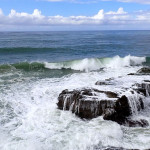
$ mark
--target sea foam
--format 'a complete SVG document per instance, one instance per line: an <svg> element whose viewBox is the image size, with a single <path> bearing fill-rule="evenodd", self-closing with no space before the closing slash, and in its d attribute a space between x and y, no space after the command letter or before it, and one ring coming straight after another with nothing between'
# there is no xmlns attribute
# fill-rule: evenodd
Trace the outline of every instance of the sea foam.
<svg viewBox="0 0 150 150"><path fill-rule="evenodd" d="M127 57L121 58L120 56L116 56L112 58L87 58L80 60L69 61L56 63L51 63L45 62L45 67L51 69L70 69L82 71L87 71L85 72L91 71L98 70L102 68L113 68L128 67L133 66L142 65L142 63L146 62L146 58L144 57L140 57L132 56L128 55Z"/></svg>

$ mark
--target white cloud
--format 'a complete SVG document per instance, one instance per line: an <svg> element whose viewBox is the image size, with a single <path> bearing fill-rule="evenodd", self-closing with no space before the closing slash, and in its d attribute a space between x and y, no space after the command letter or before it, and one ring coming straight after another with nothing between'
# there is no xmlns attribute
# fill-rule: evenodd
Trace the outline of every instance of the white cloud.
<svg viewBox="0 0 150 150"><path fill-rule="evenodd" d="M34 10L32 14L30 14L23 12L20 13L16 12L13 8L10 12L11 13L7 16L11 18L21 17L19 18L23 17L34 18L42 18L45 17L41 15L41 11L40 11L37 9Z"/></svg>
<svg viewBox="0 0 150 150"><path fill-rule="evenodd" d="M150 25L150 11L141 11L130 13L126 12L123 8L120 8L116 11L112 11L106 12L102 9L96 14L92 16L72 16L66 17L58 15L54 16L46 16L42 15L42 12L37 9L34 10L33 13L30 14L25 12L16 12L16 10L12 9L9 14L8 16L4 15L2 9L0 9L0 26L12 26L19 27L24 26L33 27L31 26L41 27L62 26L66 25L65 26L69 25L70 26L86 25L95 26L95 25L99 26L110 25L110 26L115 25L120 26L118 25L123 25L127 26L132 24L140 27L141 25L148 24Z"/></svg>
<svg viewBox="0 0 150 150"><path fill-rule="evenodd" d="M140 11L137 16L137 20L139 21L150 22L150 12L148 12Z"/></svg>
<svg viewBox="0 0 150 150"><path fill-rule="evenodd" d="M126 13L122 7L120 7L117 12L111 11L107 12L106 14L110 15L108 14L112 15L110 14L115 15L119 14L117 15L127 14L127 11Z"/></svg>
<svg viewBox="0 0 150 150"><path fill-rule="evenodd" d="M103 9L99 11L98 14L94 15L93 18L94 19L95 19L99 20L104 19L104 10Z"/></svg>
<svg viewBox="0 0 150 150"><path fill-rule="evenodd" d="M0 9L0 16L4 15L3 14L3 12L1 8Z"/></svg>

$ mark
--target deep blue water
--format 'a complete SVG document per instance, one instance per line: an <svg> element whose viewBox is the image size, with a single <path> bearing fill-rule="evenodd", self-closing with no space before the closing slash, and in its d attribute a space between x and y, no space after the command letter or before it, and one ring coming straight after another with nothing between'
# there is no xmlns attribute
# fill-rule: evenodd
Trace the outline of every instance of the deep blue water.
<svg viewBox="0 0 150 150"><path fill-rule="evenodd" d="M73 60L87 58L93 58L112 57L118 55L122 57L129 55L136 56L143 56L150 57L150 31L83 31L85 32L77 31L71 32L0 32L0 64L9 63L14 63L28 61L30 62L35 61L58 62L60 61Z"/></svg>

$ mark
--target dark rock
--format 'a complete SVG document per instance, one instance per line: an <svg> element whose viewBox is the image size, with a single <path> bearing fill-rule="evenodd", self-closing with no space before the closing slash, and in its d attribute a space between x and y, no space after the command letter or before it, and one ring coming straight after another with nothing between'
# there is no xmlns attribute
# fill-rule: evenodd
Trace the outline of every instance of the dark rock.
<svg viewBox="0 0 150 150"><path fill-rule="evenodd" d="M144 80L144 82L149 82L150 84L150 80Z"/></svg>
<svg viewBox="0 0 150 150"><path fill-rule="evenodd" d="M134 73L130 73L127 75L137 75Z"/></svg>
<svg viewBox="0 0 150 150"><path fill-rule="evenodd" d="M115 79L115 78L112 77L112 78L105 79L105 81L111 81Z"/></svg>
<svg viewBox="0 0 150 150"><path fill-rule="evenodd" d="M139 74L150 74L150 67L144 67L142 68L136 72Z"/></svg>
<svg viewBox="0 0 150 150"><path fill-rule="evenodd" d="M148 121L143 119L139 120L132 120L128 119L125 121L125 125L129 127L145 127L149 126L149 125Z"/></svg>
<svg viewBox="0 0 150 150"><path fill-rule="evenodd" d="M117 98L118 95L116 93L109 91L105 91L104 93L106 94L108 98Z"/></svg>
<svg viewBox="0 0 150 150"><path fill-rule="evenodd" d="M103 149L104 150L128 150L121 147L108 147ZM98 149L97 148L97 150L98 150ZM99 150L100 150L100 149L99 148Z"/></svg>
<svg viewBox="0 0 150 150"><path fill-rule="evenodd" d="M133 94L134 94L134 91L129 91Z"/></svg>
<svg viewBox="0 0 150 150"><path fill-rule="evenodd" d="M107 81L98 81L94 84L97 85L113 85L111 82Z"/></svg>
<svg viewBox="0 0 150 150"><path fill-rule="evenodd" d="M106 97L111 98L117 98L117 94L109 91L101 91L94 89L83 89L81 90L76 90L70 91L66 90L61 93L58 98L58 102L57 104L59 109L63 110L70 110L74 113L81 118L90 119L94 118L103 114L106 108L113 108L115 103L114 102L113 100L105 100L99 99L96 95L101 93L106 95Z"/></svg>
<svg viewBox="0 0 150 150"><path fill-rule="evenodd" d="M59 109L63 110L69 110L71 111L81 118L90 119L103 115L103 118L106 120L110 120L118 122L120 124L126 123L125 122L126 117L130 116L132 112L131 113L131 108L128 102L128 98L125 96L118 98L116 93L108 91L101 91L94 89L83 89L81 90L76 90L70 91L66 90L61 93L58 98L58 102L57 104ZM99 94L101 93L105 94L108 98L107 99L103 99L98 96L97 98L96 95ZM114 98L114 100L110 100L109 98Z"/></svg>
<svg viewBox="0 0 150 150"><path fill-rule="evenodd" d="M93 150L139 150L137 149L129 149L121 147L117 147L111 146L107 145L109 146L102 146L101 144L97 144L99 145L94 146ZM148 150L148 149L147 148L147 150Z"/></svg>
<svg viewBox="0 0 150 150"><path fill-rule="evenodd" d="M139 126L144 127L148 125L146 121L140 120L142 121L131 121L127 119L133 113L131 104L129 102L129 98L124 95L118 98L118 94L110 91L102 91L95 89L82 89L80 90L76 90L70 91L66 90L62 91L59 96L57 105L59 109L64 110L69 110L71 111L81 118L90 119L100 116L103 116L104 119L114 121L122 125L133 126ZM134 98L135 93L136 92L132 91L133 98L132 100L136 99L134 103L138 103L136 105L137 112L144 108L144 104L143 101L139 95L139 97L135 96Z"/></svg>
<svg viewBox="0 0 150 150"><path fill-rule="evenodd" d="M142 94L142 95L146 96L146 90L141 88L137 88L139 89L134 89L136 90L138 94Z"/></svg>
<svg viewBox="0 0 150 150"><path fill-rule="evenodd" d="M144 82L140 84L138 83L136 84L137 88L138 89L134 89L139 93L141 93L145 96L149 96L150 94L150 82Z"/></svg>
<svg viewBox="0 0 150 150"><path fill-rule="evenodd" d="M142 99L143 98L139 98L139 105L137 105L138 109L139 112L141 109L144 109L144 103Z"/></svg>
<svg viewBox="0 0 150 150"><path fill-rule="evenodd" d="M94 150L140 150L138 149L130 149L119 147L112 147L110 146L108 147L97 149Z"/></svg>
<svg viewBox="0 0 150 150"><path fill-rule="evenodd" d="M128 100L128 98L124 95L115 102L115 106L113 111L111 110L112 113L105 113L104 115L104 119L106 120L110 120L115 121L120 124L124 124L126 119L126 118L132 114L130 106Z"/></svg>

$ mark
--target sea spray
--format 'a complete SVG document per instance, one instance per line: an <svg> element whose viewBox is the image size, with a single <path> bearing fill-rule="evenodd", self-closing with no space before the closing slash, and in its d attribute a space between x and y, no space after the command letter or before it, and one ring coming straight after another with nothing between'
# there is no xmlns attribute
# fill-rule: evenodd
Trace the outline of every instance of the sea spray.
<svg viewBox="0 0 150 150"><path fill-rule="evenodd" d="M15 70L34 71L44 72L45 71L51 70L70 69L80 71L84 71L86 72L99 70L105 68L110 68L114 69L126 67L136 66L141 65L145 62L146 62L146 58L145 57L141 57L131 56L129 55L122 58L118 56L116 56L112 58L87 58L83 59L66 61L62 62L54 62L56 63L48 62L44 62L40 61L34 62L23 62L11 64L1 64L0 67L0 71L6 71Z"/></svg>
<svg viewBox="0 0 150 150"><path fill-rule="evenodd" d="M138 57L127 55L129 56L127 56L123 58L116 56L112 58L86 58L86 59L70 61L57 63L51 63L45 62L45 67L51 69L70 69L82 71L87 71L85 72L97 70L104 68L112 68L116 69L124 67L128 67L142 65L146 60L146 58L144 57Z"/></svg>
<svg viewBox="0 0 150 150"><path fill-rule="evenodd" d="M93 150L95 146L99 147L112 146L128 148L149 148L150 144L148 137L144 145L145 141L140 141L139 133L143 139L144 137L145 139L147 131L141 128L141 135L139 132L129 133L126 136L126 132L132 131L132 129L128 129L123 132L123 127L114 122L109 121L105 121L100 117L97 118L90 121L84 121L76 117L70 113L65 111L61 113L57 108L56 103L58 102L57 98L60 92L65 89L69 89L69 90L77 88L91 87L96 88L100 90L104 89L113 91L118 90L118 91L122 90L121 86L125 84L128 87L135 83L145 79L149 80L147 76L127 76L125 75L131 72L136 72L141 66L134 66L132 67L122 67L120 70L112 68L108 69L107 72L84 72L76 73L69 75L63 75L63 77L56 78L33 79L33 75L32 72L27 76L21 76L22 80L21 82L17 80L11 84L6 84L4 81L3 87L0 94L0 97L5 101L11 102L11 107L15 110L17 117L14 116L14 119L4 126L1 123L1 137L7 137L7 141L3 141L0 143L0 147L2 150L6 150L10 149L14 150L18 150L21 148L24 150L33 148L34 149L42 149L46 150L50 149L59 150L71 149L78 150L84 150L88 149ZM95 84L98 79L104 80L112 77L114 78L114 85L106 86L96 86ZM138 137L135 141L129 139L130 135ZM118 76L123 76L119 79ZM53 73L56 70L52 70ZM4 132L8 130L8 133Z"/></svg>

